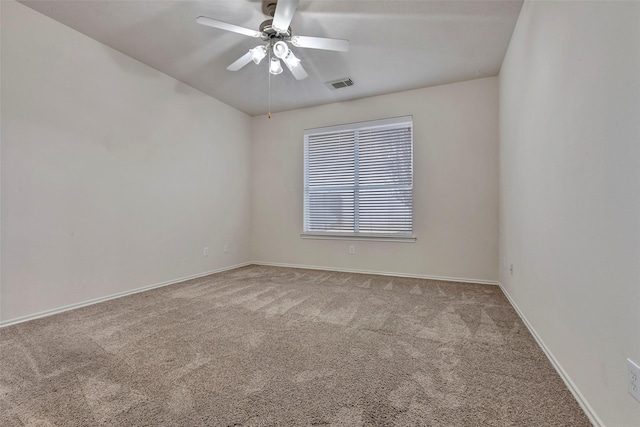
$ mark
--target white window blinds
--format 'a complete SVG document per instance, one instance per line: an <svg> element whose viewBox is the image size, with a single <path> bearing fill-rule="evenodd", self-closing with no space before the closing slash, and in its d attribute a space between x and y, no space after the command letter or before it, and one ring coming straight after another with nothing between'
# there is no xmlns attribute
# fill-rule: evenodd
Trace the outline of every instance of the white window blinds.
<svg viewBox="0 0 640 427"><path fill-rule="evenodd" d="M408 116L397 118L308 130L304 134L304 234L351 235L385 237L412 236L413 147L412 128L412 118Z"/></svg>

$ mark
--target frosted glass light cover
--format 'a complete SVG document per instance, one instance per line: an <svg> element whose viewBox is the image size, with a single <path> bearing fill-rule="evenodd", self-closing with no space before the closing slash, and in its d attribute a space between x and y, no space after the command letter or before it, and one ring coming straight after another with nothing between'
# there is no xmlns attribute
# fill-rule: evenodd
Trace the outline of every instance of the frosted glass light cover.
<svg viewBox="0 0 640 427"><path fill-rule="evenodd" d="M253 61L255 64L259 64L261 61L266 55L266 48L263 46L256 46L256 47L250 50L251 57Z"/></svg>
<svg viewBox="0 0 640 427"><path fill-rule="evenodd" d="M287 65L290 69L297 67L300 63L300 59L295 56L292 51L289 51L288 55L284 58L284 60Z"/></svg>
<svg viewBox="0 0 640 427"><path fill-rule="evenodd" d="M284 59L287 55L289 53L289 49L285 42L283 41L277 41L273 46L273 50L274 54L277 58Z"/></svg>
<svg viewBox="0 0 640 427"><path fill-rule="evenodd" d="M271 58L271 61L269 69L270 73L275 75L279 74L283 72L283 69L280 62L277 58Z"/></svg>

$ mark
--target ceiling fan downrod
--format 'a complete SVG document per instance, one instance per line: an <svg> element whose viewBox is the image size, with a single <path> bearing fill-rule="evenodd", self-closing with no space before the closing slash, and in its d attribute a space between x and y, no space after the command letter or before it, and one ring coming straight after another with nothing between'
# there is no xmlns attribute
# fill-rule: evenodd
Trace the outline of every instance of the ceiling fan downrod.
<svg viewBox="0 0 640 427"><path fill-rule="evenodd" d="M272 0L264 0L262 4L262 12L266 15L273 17L274 17L277 4L277 0L276 1Z"/></svg>

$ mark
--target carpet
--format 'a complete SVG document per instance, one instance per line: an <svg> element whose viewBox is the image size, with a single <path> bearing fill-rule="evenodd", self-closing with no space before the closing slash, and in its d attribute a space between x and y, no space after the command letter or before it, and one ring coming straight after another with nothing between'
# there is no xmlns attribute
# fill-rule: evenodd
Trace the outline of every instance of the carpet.
<svg viewBox="0 0 640 427"><path fill-rule="evenodd" d="M501 291L496 286L253 265L109 301L0 329L0 426L487 426L591 426L588 420Z"/></svg>

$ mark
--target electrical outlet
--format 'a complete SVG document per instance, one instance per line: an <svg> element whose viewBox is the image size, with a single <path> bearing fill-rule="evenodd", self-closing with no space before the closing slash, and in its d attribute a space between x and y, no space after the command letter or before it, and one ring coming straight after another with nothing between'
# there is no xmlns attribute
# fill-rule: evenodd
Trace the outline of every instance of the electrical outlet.
<svg viewBox="0 0 640 427"><path fill-rule="evenodd" d="M634 398L640 402L640 366L634 363L631 359L627 359L628 385L628 391Z"/></svg>
<svg viewBox="0 0 640 427"><path fill-rule="evenodd" d="M514 269L513 264L510 264L509 271L510 271L510 275L513 275L513 271Z"/></svg>
<svg viewBox="0 0 640 427"><path fill-rule="evenodd" d="M350 245L348 249L350 255L351 254L355 254L355 247L354 245Z"/></svg>
<svg viewBox="0 0 640 427"><path fill-rule="evenodd" d="M229 252L229 248L227 244L226 243L223 247L223 251L224 253L228 253Z"/></svg>
<svg viewBox="0 0 640 427"><path fill-rule="evenodd" d="M208 256L209 252L209 248L208 247L204 247L203 252L203 256Z"/></svg>

